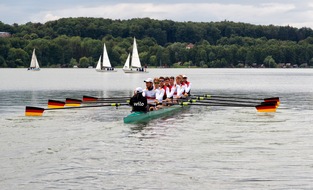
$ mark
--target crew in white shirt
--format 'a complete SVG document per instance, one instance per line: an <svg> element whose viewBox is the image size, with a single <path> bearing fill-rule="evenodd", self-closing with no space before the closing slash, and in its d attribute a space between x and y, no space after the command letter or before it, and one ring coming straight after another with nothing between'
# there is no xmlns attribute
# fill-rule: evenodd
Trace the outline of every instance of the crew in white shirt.
<svg viewBox="0 0 313 190"><path fill-rule="evenodd" d="M175 82L175 78L176 77L172 76L170 77L168 82L165 82L168 84L166 84L168 88L167 89L166 93L167 99L167 101L171 101L173 98L173 96L176 90Z"/></svg>
<svg viewBox="0 0 313 190"><path fill-rule="evenodd" d="M182 84L186 85L185 86L185 90L184 94L185 96L189 95L190 97L190 92L192 83L187 80L188 77L185 75L183 75Z"/></svg>
<svg viewBox="0 0 313 190"><path fill-rule="evenodd" d="M174 99L179 99L184 97L184 93L183 95L184 92L186 87L184 86L187 86L181 83L182 80L182 76L179 75L176 77L176 81L175 85L176 89L173 96Z"/></svg>
<svg viewBox="0 0 313 190"><path fill-rule="evenodd" d="M143 97L144 95L147 99L147 103L150 104L154 104L155 102L156 97L156 93L153 85L153 80L151 78L147 78L147 79L143 81L146 83L146 89L143 90Z"/></svg>

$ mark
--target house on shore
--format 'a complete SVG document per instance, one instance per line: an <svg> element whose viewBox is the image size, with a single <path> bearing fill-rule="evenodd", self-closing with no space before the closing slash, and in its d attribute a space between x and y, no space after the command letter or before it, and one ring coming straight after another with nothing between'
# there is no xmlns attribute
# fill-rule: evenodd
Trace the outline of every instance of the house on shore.
<svg viewBox="0 0 313 190"><path fill-rule="evenodd" d="M8 32L0 32L0 37L6 38L11 37L11 34Z"/></svg>

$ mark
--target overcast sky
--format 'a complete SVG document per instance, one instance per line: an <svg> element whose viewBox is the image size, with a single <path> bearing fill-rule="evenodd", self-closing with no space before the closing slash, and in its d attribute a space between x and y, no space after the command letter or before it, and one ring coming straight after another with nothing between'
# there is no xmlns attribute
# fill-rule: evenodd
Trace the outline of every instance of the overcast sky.
<svg viewBox="0 0 313 190"><path fill-rule="evenodd" d="M213 22L226 20L237 22L242 22L260 25L268 25L270 24L284 26L288 25L296 27L308 27L313 28L313 0L217 0L131 0L57 0L0 0L0 21L6 24L14 24L12 23L24 24L28 22L38 22L43 23L65 17L97 17L115 19L121 19L142 18L147 17L162 20L167 19L177 21Z"/></svg>

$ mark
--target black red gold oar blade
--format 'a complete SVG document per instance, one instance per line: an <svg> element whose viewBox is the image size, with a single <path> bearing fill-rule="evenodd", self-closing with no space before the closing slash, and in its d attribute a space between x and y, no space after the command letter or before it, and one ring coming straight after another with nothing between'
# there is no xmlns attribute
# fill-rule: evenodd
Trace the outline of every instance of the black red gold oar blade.
<svg viewBox="0 0 313 190"><path fill-rule="evenodd" d="M280 102L279 97L273 97L271 98L266 98L265 97L264 102L271 102L276 101L277 106L281 105L280 104Z"/></svg>
<svg viewBox="0 0 313 190"><path fill-rule="evenodd" d="M83 96L83 101L86 102L91 102L96 101L100 98L89 96Z"/></svg>
<svg viewBox="0 0 313 190"><path fill-rule="evenodd" d="M265 102L259 105L255 106L258 112L276 112L277 106L275 103L267 102Z"/></svg>
<svg viewBox="0 0 313 190"><path fill-rule="evenodd" d="M43 108L28 106L26 106L25 111L25 116L42 116L43 113L45 109Z"/></svg>
<svg viewBox="0 0 313 190"><path fill-rule="evenodd" d="M265 98L264 100L265 102L270 101L278 101L276 102L280 101L279 98L280 97L273 97L269 98Z"/></svg>
<svg viewBox="0 0 313 190"><path fill-rule="evenodd" d="M279 102L275 101L268 101L266 102L261 102L261 105L275 105L277 109L279 105Z"/></svg>
<svg viewBox="0 0 313 190"><path fill-rule="evenodd" d="M65 106L65 102L56 100L48 100L48 108L60 108Z"/></svg>
<svg viewBox="0 0 313 190"><path fill-rule="evenodd" d="M80 106L82 102L82 101L78 99L66 98L65 105L68 106L75 106L73 107L77 106Z"/></svg>
<svg viewBox="0 0 313 190"><path fill-rule="evenodd" d="M120 106L127 106L130 104L126 103L111 103L107 104L92 105L84 106L77 106L67 107L49 108L42 108L36 107L26 106L25 112L25 116L42 116L44 111L47 110L70 109L81 109L86 108L103 107L109 106L113 107L117 107L116 108Z"/></svg>

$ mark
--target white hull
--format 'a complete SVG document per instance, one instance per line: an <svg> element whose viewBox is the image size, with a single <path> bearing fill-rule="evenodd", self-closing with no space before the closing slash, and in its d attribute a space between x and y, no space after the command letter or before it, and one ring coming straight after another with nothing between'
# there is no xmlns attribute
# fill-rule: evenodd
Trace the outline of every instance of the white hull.
<svg viewBox="0 0 313 190"><path fill-rule="evenodd" d="M117 72L117 70L107 70L101 69L103 70L97 69L95 70L98 72L107 72L108 73L113 72Z"/></svg>
<svg viewBox="0 0 313 190"><path fill-rule="evenodd" d="M28 68L29 71L40 71L40 68Z"/></svg>
<svg viewBox="0 0 313 190"><path fill-rule="evenodd" d="M134 69L135 70L123 69L124 73L148 73L148 71L138 71Z"/></svg>

